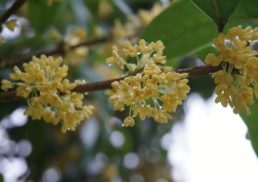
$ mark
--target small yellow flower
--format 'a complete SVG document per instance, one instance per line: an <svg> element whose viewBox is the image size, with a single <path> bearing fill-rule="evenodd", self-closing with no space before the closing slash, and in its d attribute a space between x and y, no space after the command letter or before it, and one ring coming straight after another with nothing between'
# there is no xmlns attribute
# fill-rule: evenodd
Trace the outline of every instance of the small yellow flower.
<svg viewBox="0 0 258 182"><path fill-rule="evenodd" d="M105 18L110 15L113 11L113 7L112 6L107 0L101 0L99 3L98 12L98 16L101 18Z"/></svg>
<svg viewBox="0 0 258 182"><path fill-rule="evenodd" d="M56 41L61 41L62 37L62 35L55 29L51 29L48 33L48 38L53 41L58 42Z"/></svg>
<svg viewBox="0 0 258 182"><path fill-rule="evenodd" d="M10 80L5 80L5 79L1 81L1 89L5 91L7 91L12 88L13 88L13 86L12 82L8 81Z"/></svg>
<svg viewBox="0 0 258 182"><path fill-rule="evenodd" d="M135 15L129 16L127 21L123 26L120 21L116 20L114 25L113 32L113 36L116 40L116 43L119 44L119 42L131 37L133 37L136 35L146 26L158 15L166 8L161 5L161 4L156 3L150 10L141 10Z"/></svg>
<svg viewBox="0 0 258 182"><path fill-rule="evenodd" d="M14 30L17 25L17 20L15 19L10 19L12 20L8 20L5 24L6 28L7 28L11 31L15 31Z"/></svg>
<svg viewBox="0 0 258 182"><path fill-rule="evenodd" d="M140 19L143 24L144 25L146 26L147 25L157 16L164 10L164 8L161 4L157 3L155 3L153 7L151 8L153 9L147 10L140 10L138 13L138 15Z"/></svg>
<svg viewBox="0 0 258 182"><path fill-rule="evenodd" d="M156 74L160 72L160 68L154 65L158 64L162 65L166 63L166 58L163 54L164 48L164 44L160 41L148 43L144 42L146 41L142 39L138 41L138 44L134 45L133 45L127 41L128 42L121 43L120 48L115 46L113 47L112 56L107 59L107 63L112 65L112 64L116 65L121 69L123 70L124 68L128 70L128 73L131 73L142 68L147 65L151 67L145 67L145 71L146 73L149 71L155 70ZM129 58L133 58L135 60L132 62L127 62L128 57Z"/></svg>
<svg viewBox="0 0 258 182"><path fill-rule="evenodd" d="M78 44L86 40L87 36L87 34L85 30L81 28L73 28L68 36L65 37L64 41L66 48L65 60L64 60L66 64L73 65L77 65L82 63L86 58L88 54L88 50L89 51L87 47L79 47L75 49L71 50L68 48L70 47Z"/></svg>
<svg viewBox="0 0 258 182"><path fill-rule="evenodd" d="M122 126L127 127L131 127L135 125L135 121L134 121L133 117L129 116L125 118L123 123L124 125Z"/></svg>

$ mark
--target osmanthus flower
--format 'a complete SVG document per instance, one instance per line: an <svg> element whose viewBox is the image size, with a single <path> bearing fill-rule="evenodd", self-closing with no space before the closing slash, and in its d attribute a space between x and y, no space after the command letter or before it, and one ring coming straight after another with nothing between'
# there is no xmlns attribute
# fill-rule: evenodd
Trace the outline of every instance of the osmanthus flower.
<svg viewBox="0 0 258 182"><path fill-rule="evenodd" d="M115 43L119 45L120 41L126 40L137 36L142 30L145 27L158 15L166 8L157 2L150 10L139 10L136 15L134 15L128 16L127 21L124 25L118 20L115 21L114 27L112 33L115 40Z"/></svg>
<svg viewBox="0 0 258 182"><path fill-rule="evenodd" d="M110 14L114 11L112 6L111 2L110 2L106 0L102 0L97 4L99 4L98 7L98 13L97 11L98 18L103 19L108 18L106 17L110 16Z"/></svg>
<svg viewBox="0 0 258 182"><path fill-rule="evenodd" d="M171 113L176 111L177 106L181 104L184 99L186 98L190 88L187 84L188 82L188 73L180 74L173 71L171 67L165 67L166 60L164 55L163 57L164 44L160 41L148 43L141 39L135 46L127 42L121 50L116 48L113 49L113 56L107 59L108 64L113 64L117 65L124 70L126 75L130 75L120 81L116 81L112 83L112 89L108 90L109 100L113 105L115 110L122 111L128 107L129 109L129 115L124 120L124 127L133 126L135 123L133 118L138 117L142 120L148 117L151 117L159 123L165 123L172 118Z"/></svg>
<svg viewBox="0 0 258 182"><path fill-rule="evenodd" d="M215 89L215 93L217 94L216 100L217 104L219 102L225 107L229 105L232 107L234 112L238 113L242 111L248 114L250 113L249 107L254 101L253 97L258 98L258 89L257 85L258 81L258 51L252 48L252 45L254 41L258 40L258 28L253 28L249 27L243 28L239 26L230 29L227 34L221 33L214 40L214 44L218 50L218 54L208 54L206 58L206 63L213 66L221 66L222 69L212 74L213 79L217 85Z"/></svg>
<svg viewBox="0 0 258 182"><path fill-rule="evenodd" d="M42 119L46 122L51 123L55 125L61 123L62 125L61 131L65 132L68 130L74 130L80 122L90 117L94 107L90 105L87 106L83 105L84 94L72 91L77 86L77 82L73 83L66 79L68 68L66 65L62 65L63 60L60 58L47 57L43 55L39 58L35 57L28 63L23 64L24 72L17 67L14 67L14 72L9 75L12 81L2 80L1 88L6 91L13 88L16 90L16 95L27 99L27 103L28 105L26 109L25 114L36 120Z"/></svg>
<svg viewBox="0 0 258 182"><path fill-rule="evenodd" d="M48 33L48 38L52 41L57 43L59 42L63 42L64 50L64 63L68 65L75 65L75 66L80 64L84 61L88 54L89 50L87 47L83 46L78 46L77 48L73 49L71 49L71 47L79 44L87 40L87 33L85 29L81 28L71 28L67 35L63 36L55 29L50 30Z"/></svg>
<svg viewBox="0 0 258 182"><path fill-rule="evenodd" d="M78 44L81 43L87 39L87 32L82 28L73 28L72 30L71 28L70 34L65 37L64 40L66 52L65 54L64 61L66 64L73 65L77 65L81 64L86 57L87 57L89 50L87 47L83 46L77 48L72 50L70 50L70 47Z"/></svg>
<svg viewBox="0 0 258 182"><path fill-rule="evenodd" d="M129 41L135 43L138 39L144 28L145 27L157 16L167 7L159 3L155 3L153 7L151 9L147 10L140 10L135 14L127 16L125 23L123 23L118 19L115 20L112 29L112 42L108 43L106 43L103 47L102 51L108 58L112 53L111 54L112 49L113 45L114 45L118 48L116 49L122 50L122 47L126 41ZM102 34L106 31L101 30Z"/></svg>

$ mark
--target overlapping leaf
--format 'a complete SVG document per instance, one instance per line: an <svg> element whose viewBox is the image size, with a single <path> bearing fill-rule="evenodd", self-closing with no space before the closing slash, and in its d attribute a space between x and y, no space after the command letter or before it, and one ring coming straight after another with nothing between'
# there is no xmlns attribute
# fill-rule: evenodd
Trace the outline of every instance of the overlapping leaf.
<svg viewBox="0 0 258 182"><path fill-rule="evenodd" d="M234 11L237 6L239 2L239 0L226 0L228 1L222 0L192 0L199 8L205 12L208 16L212 18L217 25L219 31L223 31L224 25L227 23L228 19Z"/></svg>
<svg viewBox="0 0 258 182"><path fill-rule="evenodd" d="M165 54L169 60L178 57L194 52L205 45L209 44L216 35L217 32L215 23L200 10L189 0L183 0L175 3L168 8L161 14L156 18L153 21L145 30L143 34L143 38L147 41L153 41L162 40L166 47Z"/></svg>

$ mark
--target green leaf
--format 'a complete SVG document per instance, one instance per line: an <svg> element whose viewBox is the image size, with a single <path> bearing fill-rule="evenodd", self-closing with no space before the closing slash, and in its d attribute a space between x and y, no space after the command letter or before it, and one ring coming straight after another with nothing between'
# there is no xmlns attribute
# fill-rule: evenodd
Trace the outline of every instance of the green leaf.
<svg viewBox="0 0 258 182"><path fill-rule="evenodd" d="M190 53L194 53L197 49L198 50L205 45L211 42L213 38L217 35L216 27L215 23L200 10L189 0L184 0L180 1L177 1L152 21L152 23L145 29L142 37L147 41L155 41L159 40L163 41L164 45L166 46L165 53L168 59L174 59L185 55Z"/></svg>
<svg viewBox="0 0 258 182"><path fill-rule="evenodd" d="M225 25L227 23L228 19L232 13L233 13L239 2L239 0L198 0L192 0L199 8L205 12L208 16L212 18L217 25L219 33L220 32L222 32Z"/></svg>
<svg viewBox="0 0 258 182"><path fill-rule="evenodd" d="M248 128L248 134L252 144L253 148L254 149L257 156L258 156L258 114L257 109L258 111L258 103L257 99L253 105L249 107L251 112L250 116L243 113L240 113L240 115L246 124Z"/></svg>
<svg viewBox="0 0 258 182"><path fill-rule="evenodd" d="M47 48L47 47L51 42L44 37L42 36L37 36L37 35L33 37L28 37L22 36L12 40L10 40L6 43L1 46L0 53L0 58L2 57L4 58L9 57L13 57L18 55L16 54L19 54L25 50L23 49L30 49L31 52L36 51L37 51L40 49ZM12 54L9 53L12 52Z"/></svg>
<svg viewBox="0 0 258 182"><path fill-rule="evenodd" d="M206 44L208 45L204 46L200 49L196 51L195 51L194 55L198 57L200 60L204 62L206 57L209 53L216 53L217 51L217 49L210 43L211 44Z"/></svg>
<svg viewBox="0 0 258 182"><path fill-rule="evenodd" d="M0 174L0 182L4 182L4 178L2 174Z"/></svg>
<svg viewBox="0 0 258 182"><path fill-rule="evenodd" d="M100 0L84 0L85 5L89 8L94 15L96 15L98 13L99 3L100 5Z"/></svg>
<svg viewBox="0 0 258 182"><path fill-rule="evenodd" d="M49 26L53 23L56 17L57 11L60 6L59 7L59 3L53 3L53 5L48 7L45 0L36 0L38 1L33 0L29 0L28 3L28 17L33 27L36 31L36 32L40 33L40 34L45 32Z"/></svg>
<svg viewBox="0 0 258 182"><path fill-rule="evenodd" d="M239 25L248 26L258 26L258 1L256 0L240 0L239 4L235 11L229 19L228 23L225 28L226 29L230 28L231 27Z"/></svg>
<svg viewBox="0 0 258 182"><path fill-rule="evenodd" d="M203 76L189 77L189 85L191 89L191 93L197 93L205 99L207 99L211 97L214 92L215 86L214 82L210 76L211 75L201 75Z"/></svg>

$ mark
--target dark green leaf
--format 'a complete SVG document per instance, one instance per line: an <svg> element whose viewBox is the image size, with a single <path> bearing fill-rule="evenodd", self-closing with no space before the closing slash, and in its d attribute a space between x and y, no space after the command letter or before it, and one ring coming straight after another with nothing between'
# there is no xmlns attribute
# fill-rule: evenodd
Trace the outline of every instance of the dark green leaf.
<svg viewBox="0 0 258 182"><path fill-rule="evenodd" d="M203 76L191 77L189 79L189 84L191 88L191 93L197 93L203 97L205 99L207 99L211 97L214 92L215 85L212 79L209 75L201 75Z"/></svg>
<svg viewBox="0 0 258 182"><path fill-rule="evenodd" d="M241 113L240 115L245 122L248 128L248 134L251 141L253 147L257 156L258 156L258 111L257 113L258 107L258 102L256 99L256 102L251 106L250 107L251 114L249 115L248 115Z"/></svg>
<svg viewBox="0 0 258 182"><path fill-rule="evenodd" d="M180 57L187 54L192 53L209 43L210 43L217 33L215 23L196 7L191 1L187 0L183 0L175 3L156 18L153 21L145 30L142 37L147 41L153 41L162 40L166 47L165 54L168 59Z"/></svg>
<svg viewBox="0 0 258 182"><path fill-rule="evenodd" d="M47 47L51 42L44 37L42 36L36 36L32 37L19 37L15 39L9 41L1 46L0 53L0 57L11 57L16 56L22 52L26 52L23 50L29 49L31 53L32 52L37 51L40 49L47 48ZM10 54L11 51L14 54Z"/></svg>
<svg viewBox="0 0 258 182"><path fill-rule="evenodd" d="M233 13L239 2L239 0L226 0L228 1L222 0L192 0L199 8L205 12L208 16L212 18L217 25L219 33L220 32L222 32L225 24L227 23L228 19L232 13Z"/></svg>
<svg viewBox="0 0 258 182"><path fill-rule="evenodd" d="M100 0L84 0L85 5L89 8L92 14L96 15L97 14L100 2Z"/></svg>
<svg viewBox="0 0 258 182"><path fill-rule="evenodd" d="M194 55L196 55L200 60L204 62L206 57L209 53L216 53L216 51L217 51L215 47L212 46L212 44L207 44L207 46L203 46L202 49L196 51Z"/></svg>
<svg viewBox="0 0 258 182"><path fill-rule="evenodd" d="M229 21L225 29L227 29L233 26L241 25L246 26L258 26L258 1L256 0L240 0L239 4L235 11L229 19Z"/></svg>
<svg viewBox="0 0 258 182"><path fill-rule="evenodd" d="M0 182L4 182L4 179L1 173L0 175Z"/></svg>

